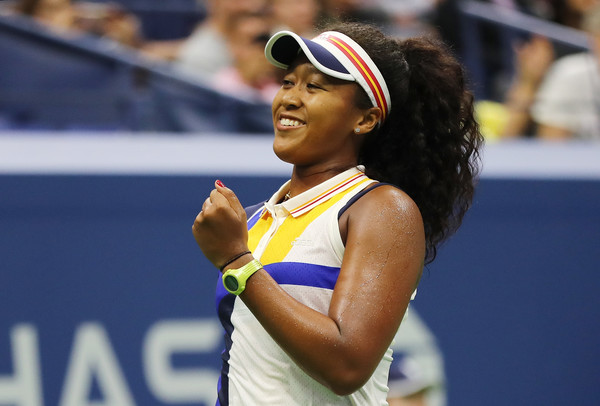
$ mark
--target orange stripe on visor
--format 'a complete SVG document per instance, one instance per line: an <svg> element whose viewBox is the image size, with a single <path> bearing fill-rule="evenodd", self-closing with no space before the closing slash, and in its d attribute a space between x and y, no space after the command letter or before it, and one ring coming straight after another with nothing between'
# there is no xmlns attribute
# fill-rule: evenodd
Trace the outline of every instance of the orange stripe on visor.
<svg viewBox="0 0 600 406"><path fill-rule="evenodd" d="M384 94L384 91L380 82L369 65L370 65L377 69L373 61L369 57L370 64L362 58L360 54L345 41L330 34L326 39L344 53L344 54L348 59L356 68L366 83L370 91L367 91L372 100L373 104L381 109L383 114L383 120L387 115L388 111L388 104ZM382 77L382 81L385 87L385 83Z"/></svg>

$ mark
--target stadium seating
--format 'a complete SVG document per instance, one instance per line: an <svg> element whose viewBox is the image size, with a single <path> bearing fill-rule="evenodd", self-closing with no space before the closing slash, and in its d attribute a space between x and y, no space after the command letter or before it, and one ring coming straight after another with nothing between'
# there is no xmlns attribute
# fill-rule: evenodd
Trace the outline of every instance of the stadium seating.
<svg viewBox="0 0 600 406"><path fill-rule="evenodd" d="M169 132L193 131L230 132L271 132L272 126L269 106L221 94L196 78L187 77L168 64L148 61L132 50L105 39L84 35L68 37L50 32L24 18L16 17L0 17L0 55L4 55L0 70L0 108L1 126L14 129L87 129L164 131Z"/></svg>

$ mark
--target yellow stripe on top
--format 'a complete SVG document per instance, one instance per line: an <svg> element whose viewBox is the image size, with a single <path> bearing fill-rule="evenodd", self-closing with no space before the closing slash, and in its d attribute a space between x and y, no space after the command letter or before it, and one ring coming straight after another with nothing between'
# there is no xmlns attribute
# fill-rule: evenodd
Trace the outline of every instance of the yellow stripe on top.
<svg viewBox="0 0 600 406"><path fill-rule="evenodd" d="M260 241L261 236L267 233L273 222L273 218L266 210L257 221L253 227L249 230L248 235L248 247L250 251L254 253Z"/></svg>
<svg viewBox="0 0 600 406"><path fill-rule="evenodd" d="M277 238L274 238L267 246L264 252L260 258L261 263L265 265L275 263L282 262L294 246L295 241L314 220L342 199L346 194L365 183L371 180L363 175L364 179L348 189L317 205L301 216L295 217L290 215L286 217L284 221L276 232ZM268 229L274 220L269 213L257 221L255 225L249 232L249 241L252 241L251 251L257 245L261 237ZM346 183L346 180L337 186Z"/></svg>
<svg viewBox="0 0 600 406"><path fill-rule="evenodd" d="M326 202L314 208L304 215L296 218L288 216L277 231L277 238L274 238L267 246L260 260L262 264L267 264L281 262L288 254L293 247L293 243L314 220L344 196L339 194Z"/></svg>

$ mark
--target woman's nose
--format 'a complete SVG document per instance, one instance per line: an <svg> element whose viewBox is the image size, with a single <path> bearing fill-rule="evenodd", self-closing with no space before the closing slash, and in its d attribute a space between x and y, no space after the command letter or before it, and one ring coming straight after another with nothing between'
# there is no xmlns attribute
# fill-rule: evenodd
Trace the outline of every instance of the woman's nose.
<svg viewBox="0 0 600 406"><path fill-rule="evenodd" d="M291 108L298 107L302 104L301 99L300 93L297 85L285 90L282 96L282 104L287 108Z"/></svg>

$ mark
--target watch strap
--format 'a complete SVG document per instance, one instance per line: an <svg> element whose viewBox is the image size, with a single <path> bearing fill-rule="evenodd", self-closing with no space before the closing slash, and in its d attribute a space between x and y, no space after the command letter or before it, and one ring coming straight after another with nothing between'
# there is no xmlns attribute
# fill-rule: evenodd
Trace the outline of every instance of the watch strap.
<svg viewBox="0 0 600 406"><path fill-rule="evenodd" d="M241 294L245 288L247 279L257 271L262 268L262 264L258 260L254 259L242 267L235 269L229 269L223 274L222 279L225 289L231 293L237 295Z"/></svg>

